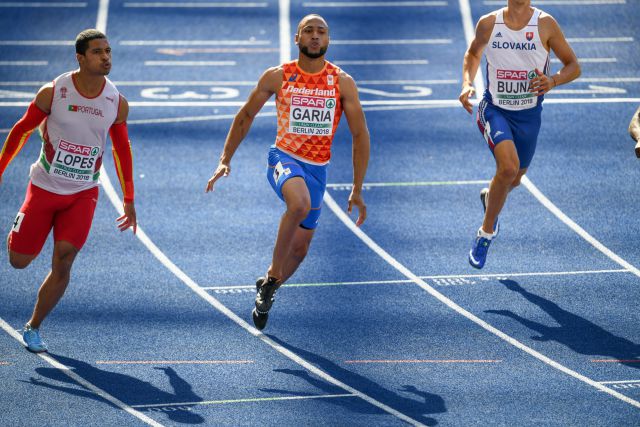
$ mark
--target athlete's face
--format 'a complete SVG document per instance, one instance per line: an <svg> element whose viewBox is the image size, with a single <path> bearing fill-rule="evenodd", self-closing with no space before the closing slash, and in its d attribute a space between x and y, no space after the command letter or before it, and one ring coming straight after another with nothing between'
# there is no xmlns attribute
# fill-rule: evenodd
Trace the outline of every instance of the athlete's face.
<svg viewBox="0 0 640 427"><path fill-rule="evenodd" d="M89 46L84 55L77 54L77 58L81 69L89 72L93 74L97 74L105 76L109 74L111 67L111 49L108 40L104 39L96 39L89 41Z"/></svg>
<svg viewBox="0 0 640 427"><path fill-rule="evenodd" d="M308 57L313 59L321 57L326 53L329 43L329 31L327 23L322 19L318 17L314 17L302 21L299 26L295 39L301 53Z"/></svg>

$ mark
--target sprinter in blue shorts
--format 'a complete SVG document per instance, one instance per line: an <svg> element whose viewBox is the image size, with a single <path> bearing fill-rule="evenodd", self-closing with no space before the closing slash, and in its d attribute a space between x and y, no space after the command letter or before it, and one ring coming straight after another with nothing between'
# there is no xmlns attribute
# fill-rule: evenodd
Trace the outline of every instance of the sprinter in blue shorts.
<svg viewBox="0 0 640 427"><path fill-rule="evenodd" d="M281 217L271 262L264 276L257 279L255 305L252 311L252 319L257 330L265 329L277 289L293 275L305 258L317 226L326 185L326 172L331 156L331 147L343 111L352 135L353 184L347 207L349 213L354 206L358 211L357 227L364 222L367 215L362 190L370 154L370 138L355 82L352 77L336 66L324 59L329 43L329 26L322 16L311 14L304 17L298 24L295 41L299 49L298 59L267 69L243 106L236 115L228 134L217 167L207 184L206 191L212 191L217 180L229 175L231 159L250 128L255 117L271 96L276 95L277 122L276 141L268 153L267 178L279 198L284 201L286 208Z"/></svg>
<svg viewBox="0 0 640 427"><path fill-rule="evenodd" d="M463 67L463 86L459 99L465 109L471 114L473 109L469 99L475 92L473 84L484 50L487 63L486 89L483 98L478 107L477 124L495 158L496 172L489 187L481 190L480 197L485 212L483 224L478 231L469 254L469 262L472 267L480 269L484 266L489 246L498 233L498 216L503 207L509 192L518 185L530 164L534 154L541 121L542 102L545 94L557 86L572 81L580 75L580 66L575 55L554 18L550 15L531 6L530 0L508 0L506 7L482 16L477 24L475 36L464 56ZM551 49L564 65L558 72L550 76L549 57Z"/></svg>

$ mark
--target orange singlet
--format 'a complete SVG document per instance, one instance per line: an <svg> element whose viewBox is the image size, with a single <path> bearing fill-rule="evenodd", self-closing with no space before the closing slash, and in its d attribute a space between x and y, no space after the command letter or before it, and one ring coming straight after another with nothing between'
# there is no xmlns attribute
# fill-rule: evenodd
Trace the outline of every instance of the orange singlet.
<svg viewBox="0 0 640 427"><path fill-rule="evenodd" d="M299 68L296 60L282 65L283 69L283 83L276 99L278 125L276 141L276 147L299 160L316 165L323 165L329 162L331 155L331 144L342 113L339 86L339 68L325 60L325 66L320 72L313 74L306 73Z"/></svg>

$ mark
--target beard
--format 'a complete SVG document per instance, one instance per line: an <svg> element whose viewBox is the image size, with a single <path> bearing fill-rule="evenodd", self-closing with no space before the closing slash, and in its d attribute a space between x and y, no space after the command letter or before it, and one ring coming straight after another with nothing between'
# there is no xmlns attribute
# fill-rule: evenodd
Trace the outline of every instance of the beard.
<svg viewBox="0 0 640 427"><path fill-rule="evenodd" d="M312 59L316 59L321 57L326 54L327 48L328 47L321 47L317 53L310 53L308 47L304 46L299 46L299 48L300 52L304 54L306 56Z"/></svg>
<svg viewBox="0 0 640 427"><path fill-rule="evenodd" d="M101 75L106 76L111 72L112 66L106 67L105 68L103 64L98 64L100 65L95 65L91 67L91 71Z"/></svg>

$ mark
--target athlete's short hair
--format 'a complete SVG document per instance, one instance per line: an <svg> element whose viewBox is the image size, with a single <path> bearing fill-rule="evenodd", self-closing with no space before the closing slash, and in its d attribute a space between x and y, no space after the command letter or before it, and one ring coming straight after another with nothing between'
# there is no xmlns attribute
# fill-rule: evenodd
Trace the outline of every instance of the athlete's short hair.
<svg viewBox="0 0 640 427"><path fill-rule="evenodd" d="M304 22L309 19L315 18L323 20L326 24L326 20L320 15L316 14L308 14L301 19L298 24L296 33L299 37L302 27L303 23ZM328 23L327 26L328 28Z"/></svg>
<svg viewBox="0 0 640 427"><path fill-rule="evenodd" d="M107 39L106 35L100 31L95 29L86 29L78 34L75 41L75 48L77 54L85 55L87 50L89 46L89 41L96 39Z"/></svg>

